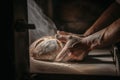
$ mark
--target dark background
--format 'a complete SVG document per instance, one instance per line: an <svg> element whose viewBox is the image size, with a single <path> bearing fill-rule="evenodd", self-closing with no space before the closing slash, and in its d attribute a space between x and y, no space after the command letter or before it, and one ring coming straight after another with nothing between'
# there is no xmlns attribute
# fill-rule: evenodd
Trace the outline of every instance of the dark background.
<svg viewBox="0 0 120 80"><path fill-rule="evenodd" d="M96 20L101 14L111 3L115 1L116 0L35 0L38 5L43 9L44 13L52 19L55 23L57 27L57 29L62 30L69 32L71 32L81 34L85 32Z"/></svg>
<svg viewBox="0 0 120 80"><path fill-rule="evenodd" d="M14 59L14 44L13 27L13 6L12 8L13 4L13 0L6 0L2 1L2 7L1 7L2 9L1 14L2 12L1 17L2 22L1 25L1 41L2 39L1 43L2 47L1 54L2 54L1 57L2 61L1 59L1 67L2 65L1 72L2 76L1 79L6 80L15 80L15 70L14 66L15 68ZM46 74L39 74L39 76L36 76L35 79L40 80L107 80L105 79L114 80L119 80L119 77L107 76L91 76L69 75ZM70 17L67 17L67 18L62 15L63 12L64 14L64 11L58 12L57 9L55 9L54 16L51 16L51 17L59 27L58 28L62 30L61 25L64 25L68 23L69 25L69 20L71 23L74 22L74 19ZM100 14L107 6L105 5L110 5L108 1L112 1L111 0L100 0L96 3L101 4L99 7L99 8L102 7L100 11L95 11L99 13L96 14L95 12L96 17L92 18L92 19L90 22L86 20L87 19L89 18L85 16L82 17L86 17L85 20L85 22L89 22L90 23L87 24L91 25L96 19ZM64 8L64 6L61 7L61 2L62 3L65 3L63 4L62 5L67 4L70 5L66 2L69 1L70 1L71 4L73 2L71 1L76 1L74 0L58 0L58 3L57 0L53 1L55 2L54 6L60 6L59 7L60 8L66 9L68 7ZM103 5L107 2L104 1L107 1L108 3L109 4ZM70 31L69 29L65 29L66 31ZM90 13L85 13L88 14L92 14ZM98 0L93 0L96 1ZM71 9L70 11L72 12ZM67 14L66 11L65 13ZM75 19L76 21L76 16ZM87 0L89 1L91 0ZM57 8L59 8L57 7L55 7ZM74 8L73 6L72 8ZM80 15L79 17L81 17ZM89 20L90 19L91 19L90 17ZM79 0L76 0L77 1ZM69 11L68 12L69 14ZM58 13L60 14L57 14ZM83 31L84 33L84 30Z"/></svg>

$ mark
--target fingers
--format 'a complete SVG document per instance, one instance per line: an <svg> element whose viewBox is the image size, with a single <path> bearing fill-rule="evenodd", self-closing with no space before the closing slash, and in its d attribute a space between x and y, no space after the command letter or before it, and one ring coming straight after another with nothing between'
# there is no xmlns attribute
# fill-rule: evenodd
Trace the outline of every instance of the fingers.
<svg viewBox="0 0 120 80"><path fill-rule="evenodd" d="M75 51L76 54L79 54L77 55L82 54L80 52L82 51L78 50L78 49L78 48L81 49L78 47L82 47L80 45L80 43L83 43L81 41L84 36L76 34L69 33L62 31L57 31L57 35L56 33L55 37L62 42L65 42L65 46L64 47L57 56L56 55L55 61L68 61L72 59L74 59L78 60L78 58L79 56L78 57L74 55L73 55L72 50L73 49L74 49L73 52ZM80 57L79 61L81 59ZM76 52L75 50L76 50L77 50Z"/></svg>
<svg viewBox="0 0 120 80"><path fill-rule="evenodd" d="M71 46L72 40L69 40L65 45L64 47L58 55L56 56L55 61L61 61L65 58L68 53L69 48L68 50L69 46Z"/></svg>
<svg viewBox="0 0 120 80"><path fill-rule="evenodd" d="M76 49L74 50L73 51L74 51L79 49L73 48L72 48L73 46L72 45L77 42L78 42L78 39L71 36L70 35L69 39L62 50L61 51L56 57L55 61L62 61L64 58L69 56L69 53L72 52L72 51L71 49ZM79 50L78 52L77 54L79 54ZM68 52L69 50L70 52ZM77 52L78 51L76 51L76 52ZM73 53L71 53L71 54L72 54Z"/></svg>
<svg viewBox="0 0 120 80"><path fill-rule="evenodd" d="M89 52L90 51L87 51L83 52L78 54L80 55L75 56L77 55L75 55L71 52L69 52L68 56L67 56L61 61L63 62L67 62L80 61L84 61L86 58Z"/></svg>
<svg viewBox="0 0 120 80"><path fill-rule="evenodd" d="M69 35L73 33L64 32L66 31L59 31L58 29L57 34L62 35Z"/></svg>

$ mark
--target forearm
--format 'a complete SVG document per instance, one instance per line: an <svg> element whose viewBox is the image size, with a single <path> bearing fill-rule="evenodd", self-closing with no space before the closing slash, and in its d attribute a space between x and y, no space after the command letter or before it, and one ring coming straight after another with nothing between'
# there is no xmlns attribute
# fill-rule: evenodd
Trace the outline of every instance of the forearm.
<svg viewBox="0 0 120 80"><path fill-rule="evenodd" d="M98 47L106 47L111 46L118 42L119 40L120 42L120 17L119 19L115 21L109 26L93 34L89 36L82 40L85 42L87 42L87 44L91 46L91 49Z"/></svg>
<svg viewBox="0 0 120 80"><path fill-rule="evenodd" d="M101 42L101 45L105 45L105 43L107 47L107 45L110 46L108 45L113 45L118 42L120 41L120 18L114 22L108 27L107 28L104 34L103 39Z"/></svg>
<svg viewBox="0 0 120 80"><path fill-rule="evenodd" d="M107 7L109 8L102 13L102 14L95 22L84 34L86 36L87 36L96 32L104 28L109 25L114 21L120 17L120 4L119 4L115 2L114 3L109 6L111 7Z"/></svg>

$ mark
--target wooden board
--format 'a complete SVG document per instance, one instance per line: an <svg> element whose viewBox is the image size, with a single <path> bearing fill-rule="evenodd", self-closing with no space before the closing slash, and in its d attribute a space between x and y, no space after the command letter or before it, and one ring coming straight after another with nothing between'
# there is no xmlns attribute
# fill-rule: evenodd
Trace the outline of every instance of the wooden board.
<svg viewBox="0 0 120 80"><path fill-rule="evenodd" d="M33 73L47 73L62 74L75 74L90 75L109 75L116 76L118 75L116 71L116 67L113 60L113 56L111 55L111 51L106 49L107 50L96 49L98 50L94 50L89 53L88 57L85 61L81 62L65 62L67 63L53 62L41 61L35 60L32 58L30 58L30 72Z"/></svg>

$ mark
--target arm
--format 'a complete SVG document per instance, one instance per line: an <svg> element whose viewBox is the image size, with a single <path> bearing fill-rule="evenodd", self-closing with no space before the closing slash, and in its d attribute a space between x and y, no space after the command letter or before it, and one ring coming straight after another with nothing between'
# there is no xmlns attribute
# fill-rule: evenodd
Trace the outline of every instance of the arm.
<svg viewBox="0 0 120 80"><path fill-rule="evenodd" d="M97 47L101 47L102 45L102 47L111 46L120 41L120 18L118 19L112 23L112 24L105 28L95 33L84 38L83 41L85 43L87 43L87 45L92 45L90 46L91 48L92 49Z"/></svg>
<svg viewBox="0 0 120 80"><path fill-rule="evenodd" d="M84 34L84 36L87 36L92 34L104 28L109 25L114 21L120 17L120 4L119 4L116 2L112 3L107 9L107 10L104 11L101 15L95 22Z"/></svg>
<svg viewBox="0 0 120 80"><path fill-rule="evenodd" d="M57 55L56 61L62 61L64 54L66 54L65 51L69 49L70 53L69 51L69 57L68 55L65 57L69 58L65 61L77 60L82 61L80 60L84 60L84 58L88 55L89 51L90 51L98 47L100 48L101 47L106 47L110 46L109 47L113 45L119 41L120 41L120 18L118 19L112 23L112 24L105 28L97 32L86 37L81 38L79 37L72 37L71 40L76 44L74 44L71 42L66 42L70 44L66 44L63 49L59 54L60 55ZM70 45L72 44L73 44L71 48ZM73 41L74 40L76 41Z"/></svg>

